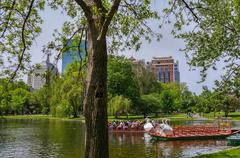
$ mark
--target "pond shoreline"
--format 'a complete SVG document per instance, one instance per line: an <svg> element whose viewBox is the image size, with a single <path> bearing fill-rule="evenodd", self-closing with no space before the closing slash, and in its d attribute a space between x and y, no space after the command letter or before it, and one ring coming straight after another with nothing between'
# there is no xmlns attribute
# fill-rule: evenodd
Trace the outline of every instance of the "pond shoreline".
<svg viewBox="0 0 240 158"><path fill-rule="evenodd" d="M212 152L207 154L203 154L198 156L193 157L195 158L225 158L227 156L231 158L237 158L236 156L240 157L240 147L229 147L229 148L224 150Z"/></svg>
<svg viewBox="0 0 240 158"><path fill-rule="evenodd" d="M84 118L83 117L75 118L66 118L68 117L62 118L58 117L54 117L50 115L10 115L6 116L0 116L0 119L16 119L23 120L21 119L37 120L45 120L43 119L50 120L54 120L69 121L84 121Z"/></svg>
<svg viewBox="0 0 240 158"><path fill-rule="evenodd" d="M0 116L0 119L32 119L36 120L41 119L58 120L67 121L85 121L84 115L76 118L66 117L56 117L49 115L35 114L37 115L6 115ZM162 118L167 118L173 121L176 120L184 121L199 120L207 120L209 119L205 119L199 118L200 119L194 118L190 118L186 116L183 114L179 114L175 115L171 115L162 117L150 117L150 119L155 120L164 119ZM143 121L144 119L144 117L140 115L132 115L134 116L129 116L128 118L125 116L120 116L117 118L116 118L113 116L108 116L108 121L112 121L116 120L120 121L135 120L139 120Z"/></svg>
<svg viewBox="0 0 240 158"><path fill-rule="evenodd" d="M37 115L6 115L0 116L0 120L3 119L23 119L36 120L40 120L44 119L51 120L70 121L76 121L85 122L85 120L84 116L80 115L82 116L76 118L70 117L56 117L49 115L35 114ZM176 114L174 115L170 115L162 117L149 117L150 119L155 120L160 120L164 118L170 119L172 121L212 121L216 119L210 117L206 117L192 118L186 116L185 114ZM114 121L126 121L130 120L135 121L135 120L144 121L144 120L143 116L139 115L133 115L128 117L124 116L120 116L117 118L116 118L113 116L108 116L108 120L109 122ZM238 120L235 119L230 121L234 122L239 122L240 120L239 120Z"/></svg>

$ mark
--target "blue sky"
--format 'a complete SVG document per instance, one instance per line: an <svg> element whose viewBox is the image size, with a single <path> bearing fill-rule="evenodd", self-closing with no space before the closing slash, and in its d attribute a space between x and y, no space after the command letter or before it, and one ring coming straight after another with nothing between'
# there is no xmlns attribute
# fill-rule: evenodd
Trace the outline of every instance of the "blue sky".
<svg viewBox="0 0 240 158"><path fill-rule="evenodd" d="M172 56L174 59L179 61L180 76L181 82L186 82L190 90L199 94L201 91L203 85L207 85L210 88L214 86L214 80L219 79L221 71L209 71L206 81L204 83L198 84L197 82L201 80L201 78L198 70L190 71L190 67L187 65L186 60L184 53L179 51L179 49L184 48L185 45L183 40L178 39L174 39L174 38L171 34L171 25L165 25L161 30L157 30L157 24L153 21L149 21L150 25L157 31L161 31L160 32L164 37L159 41L161 42L153 41L150 44L146 41L143 40L143 44L140 50L136 52L132 50L120 53L128 57L134 56L132 57L139 59L143 59L146 61L151 61L152 57L159 56ZM40 36L36 40L30 51L32 56L32 63L38 63L47 58L44 55L41 50L43 45L52 40L52 34L54 29L60 29L64 21L68 19L66 15L65 15L59 11L54 11L47 8L41 13L45 23L42 24L42 32ZM168 4L155 1L153 3L154 9L162 9L158 6L164 6ZM61 69L61 60L58 64L59 71ZM218 66L221 67L221 65Z"/></svg>

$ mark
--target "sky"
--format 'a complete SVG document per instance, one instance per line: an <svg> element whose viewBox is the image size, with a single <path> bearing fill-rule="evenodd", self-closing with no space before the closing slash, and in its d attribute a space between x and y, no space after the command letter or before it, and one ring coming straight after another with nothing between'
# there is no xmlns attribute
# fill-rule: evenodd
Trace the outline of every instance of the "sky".
<svg viewBox="0 0 240 158"><path fill-rule="evenodd" d="M199 69L191 72L189 65L187 65L186 60L184 53L179 51L179 49L184 48L185 44L183 40L179 39L175 39L171 33L172 26L166 24L161 30L157 30L157 24L153 21L149 21L149 23L156 31L160 31L163 37L159 42L153 40L150 44L146 41L143 40L143 45L137 53L133 50L122 52L120 53L128 57L133 57L137 59L143 59L150 62L153 57L157 57L172 56L174 59L179 61L180 78L181 82L187 83L190 91L200 94L203 86L207 86L211 89L214 85L214 81L220 78L221 71L209 71L207 76L206 81L200 84L197 82L201 80ZM54 11L46 7L46 10L41 13L43 20L44 18L44 22L42 25L42 32L40 36L36 40L30 50L32 57L32 64L39 63L44 60L46 60L46 56L42 52L42 46L46 44L53 39L52 36L54 29L60 29L64 21L68 20L68 18L65 14L60 11ZM159 6L166 6L166 3L161 3L155 0L153 3L153 9L160 10ZM61 72L61 60L58 64L58 68ZM51 60L53 60L54 53ZM223 67L220 64L219 67Z"/></svg>

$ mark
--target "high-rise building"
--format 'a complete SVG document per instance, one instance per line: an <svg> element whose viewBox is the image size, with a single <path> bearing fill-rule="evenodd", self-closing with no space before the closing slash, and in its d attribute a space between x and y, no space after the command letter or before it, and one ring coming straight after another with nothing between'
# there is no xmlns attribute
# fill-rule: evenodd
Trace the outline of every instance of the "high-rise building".
<svg viewBox="0 0 240 158"><path fill-rule="evenodd" d="M169 57L154 57L151 63L151 68L158 80L164 83L176 82L180 82L180 78L179 65L178 61L176 62L174 62L174 60L171 56Z"/></svg>
<svg viewBox="0 0 240 158"><path fill-rule="evenodd" d="M85 41L82 41L79 48L78 47L78 43L73 42L75 41L70 41L68 44L69 50L63 53L62 58L62 72L63 74L66 69L68 64L73 63L71 62L83 60L86 56L85 47ZM79 51L80 49L80 53Z"/></svg>
<svg viewBox="0 0 240 158"><path fill-rule="evenodd" d="M48 80L47 73L49 73L49 79L52 75L56 75L58 73L58 69L51 63L50 64L49 56L48 54L47 60L40 63L38 67L34 69L32 73L28 75L27 83L33 90L37 90L44 86Z"/></svg>

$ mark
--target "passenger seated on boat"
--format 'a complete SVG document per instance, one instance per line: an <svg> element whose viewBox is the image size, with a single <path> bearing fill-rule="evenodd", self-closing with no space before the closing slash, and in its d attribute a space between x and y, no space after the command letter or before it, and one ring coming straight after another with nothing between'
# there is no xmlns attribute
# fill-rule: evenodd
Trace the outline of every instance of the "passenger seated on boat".
<svg viewBox="0 0 240 158"><path fill-rule="evenodd" d="M123 123L121 121L120 123L117 127L116 129L119 130L123 129Z"/></svg>
<svg viewBox="0 0 240 158"><path fill-rule="evenodd" d="M127 123L123 123L123 128L122 126L123 130L127 130L128 128L128 124Z"/></svg>
<svg viewBox="0 0 240 158"><path fill-rule="evenodd" d="M130 126L133 130L134 129L136 125L135 122L132 122Z"/></svg>
<svg viewBox="0 0 240 158"><path fill-rule="evenodd" d="M130 127L131 127L132 123L131 121L127 121L127 126Z"/></svg>
<svg viewBox="0 0 240 158"><path fill-rule="evenodd" d="M111 130L115 129L117 125L115 124L117 123L113 122L111 124L110 122L108 126L110 130Z"/></svg>

